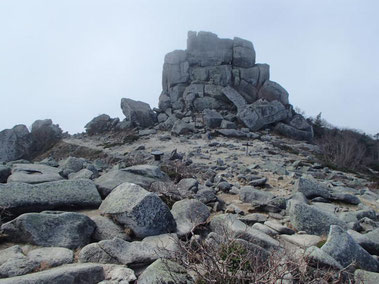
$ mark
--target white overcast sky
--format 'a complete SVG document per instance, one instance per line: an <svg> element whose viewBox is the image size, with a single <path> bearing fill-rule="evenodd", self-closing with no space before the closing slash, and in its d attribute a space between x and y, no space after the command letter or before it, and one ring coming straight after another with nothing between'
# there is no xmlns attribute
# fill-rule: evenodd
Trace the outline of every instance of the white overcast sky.
<svg viewBox="0 0 379 284"><path fill-rule="evenodd" d="M113 117L124 118L120 108L120 98L126 97L147 102L153 107L157 105L161 87L161 76L164 54L176 49L185 49L188 30L211 31L224 38L242 37L253 42L256 50L258 63L268 63L271 67L271 79L281 84L290 93L290 102L304 110L307 115L314 116L321 112L323 117L334 125L359 129L371 134L379 133L379 0L373 0L228 0L174 0L170 1L154 0L147 1L109 0L0 0L0 130L22 123L28 126L36 119L50 118L71 133L82 132L85 124L99 114L106 113Z"/></svg>

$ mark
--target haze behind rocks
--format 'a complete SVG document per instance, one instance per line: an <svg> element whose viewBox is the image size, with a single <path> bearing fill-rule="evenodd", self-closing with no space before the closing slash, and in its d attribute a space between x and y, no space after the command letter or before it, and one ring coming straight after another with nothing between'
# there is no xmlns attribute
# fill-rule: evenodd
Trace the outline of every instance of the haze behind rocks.
<svg viewBox="0 0 379 284"><path fill-rule="evenodd" d="M152 106L157 106L160 91L163 57L169 51L184 47L188 30L211 30L223 38L238 36L252 41L257 51L257 61L270 63L272 79L281 83L289 92L292 104L301 108L309 115L316 115L321 111L324 118L336 125L360 129L372 134L377 133L377 113L378 99L376 95L379 54L377 48L378 21L375 14L379 5L374 1L357 2L353 1L316 1L288 1L284 3L277 1L217 1L217 7L214 2L189 1L177 3L170 1L139 1L139 5L117 1L68 1L59 4L46 1L1 1L0 6L0 30L3 38L0 47L0 94L3 106L0 113L0 129L9 128L18 123L30 124L37 119L50 118L70 133L81 132L85 123L100 113L123 117L119 105L120 98L126 97L147 102Z"/></svg>

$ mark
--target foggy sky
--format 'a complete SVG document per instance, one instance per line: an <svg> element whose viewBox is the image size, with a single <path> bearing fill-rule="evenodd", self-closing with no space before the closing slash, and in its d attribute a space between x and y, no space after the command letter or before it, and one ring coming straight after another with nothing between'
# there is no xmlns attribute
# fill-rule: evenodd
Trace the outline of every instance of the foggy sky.
<svg viewBox="0 0 379 284"><path fill-rule="evenodd" d="M379 133L379 16L379 1L375 0L319 0L315 1L301 0L200 0L152 1L82 0L47 1L27 0L0 0L0 130L22 123L28 126L36 119L50 118L61 126L63 130L72 133L82 132L85 124L99 114L106 113L113 117L124 118L120 108L120 100L124 97L145 101L153 107L157 105L161 87L161 77L164 54L176 49L186 49L187 31L211 31L224 38L242 37L253 42L257 55L257 63L268 63L271 67L271 80L278 82L290 93L290 103L301 108L310 117L322 112L322 117L336 126L354 128L373 134Z"/></svg>

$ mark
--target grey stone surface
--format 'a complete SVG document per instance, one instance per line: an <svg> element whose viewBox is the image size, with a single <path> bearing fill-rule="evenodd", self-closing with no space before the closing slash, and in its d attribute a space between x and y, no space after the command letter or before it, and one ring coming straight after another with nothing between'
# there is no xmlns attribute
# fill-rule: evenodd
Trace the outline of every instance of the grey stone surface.
<svg viewBox="0 0 379 284"><path fill-rule="evenodd" d="M98 264L71 264L43 271L22 276L14 277L6 279L0 280L0 284L49 284L53 283L62 284L90 284L97 283L104 280L104 271L102 266Z"/></svg>
<svg viewBox="0 0 379 284"><path fill-rule="evenodd" d="M231 64L233 56L232 49L233 45L233 41L229 39L219 39L215 34L208 32L189 32L187 42L187 59L191 65L208 66L214 66L224 64Z"/></svg>
<svg viewBox="0 0 379 284"><path fill-rule="evenodd" d="M313 234L317 235L328 234L330 225L338 225L342 227L346 227L346 224L335 216L335 215L322 211L316 207L297 202L291 202L291 205L289 209L289 214L290 220L293 226L299 231L304 231L309 234Z"/></svg>
<svg viewBox="0 0 379 284"><path fill-rule="evenodd" d="M239 196L241 201L246 202L251 202L256 201L263 202L267 202L273 199L274 195L272 193L261 190L255 189L254 187L250 186L245 186L240 189Z"/></svg>
<svg viewBox="0 0 379 284"><path fill-rule="evenodd" d="M118 170L117 169L109 171L98 178L94 181L98 188L101 195L105 197L115 188L122 183L127 182L134 183L148 189L152 183L159 181L168 181L169 179L167 175L161 171L159 167L150 165L138 165Z"/></svg>
<svg viewBox="0 0 379 284"><path fill-rule="evenodd" d="M363 270L361 269L357 269L354 273L354 281L355 279L356 283L363 284L375 284L379 283L379 273L372 272Z"/></svg>
<svg viewBox="0 0 379 284"><path fill-rule="evenodd" d="M260 99L264 99L268 101L273 101L275 100L280 102L284 105L286 105L289 103L288 99L289 95L288 93L282 86L275 82L268 80L266 80L262 87L261 87L259 91L258 96Z"/></svg>
<svg viewBox="0 0 379 284"><path fill-rule="evenodd" d="M249 105L242 110L237 113L238 118L252 131L256 131L267 125L284 120L288 117L288 112L286 108L278 101L267 102L266 101L259 100L254 103Z"/></svg>
<svg viewBox="0 0 379 284"><path fill-rule="evenodd" d="M139 276L138 281L139 284L161 284L178 283L189 284L195 283L193 279L187 272L185 268L174 262L169 260L159 259L146 268L146 270Z"/></svg>
<svg viewBox="0 0 379 284"><path fill-rule="evenodd" d="M117 220L117 222L132 229L135 235L139 238L143 238L147 236L157 235L172 232L176 230L176 223L168 207L156 194L148 192L138 185L129 183L123 183L113 190L102 203L100 207L100 211L111 216Z"/></svg>
<svg viewBox="0 0 379 284"><path fill-rule="evenodd" d="M0 194L2 197L0 200L0 207L6 208L5 213L15 216L28 212L32 212L55 209L76 209L97 208L101 203L101 198L93 182L88 180L77 180L67 181L66 180L32 185L21 183L0 184Z"/></svg>
<svg viewBox="0 0 379 284"><path fill-rule="evenodd" d="M58 247L44 247L46 248L41 248L32 250L27 254L28 258L36 262L40 263L49 267L54 267L59 266L65 264L69 264L74 262L74 253L73 251L66 248Z"/></svg>
<svg viewBox="0 0 379 284"><path fill-rule="evenodd" d="M274 239L268 235L258 230L252 228L248 226L239 220L236 215L230 214L222 214L214 217L213 218L210 223L210 227L212 231L222 236L226 236L230 234L234 237L244 239L262 247L266 249L273 249L278 248L279 242Z"/></svg>
<svg viewBox="0 0 379 284"><path fill-rule="evenodd" d="M14 277L30 273L39 268L40 264L38 262L28 259L30 258L24 257L19 257L15 258L11 258L9 259L4 263L0 266L0 278Z"/></svg>
<svg viewBox="0 0 379 284"><path fill-rule="evenodd" d="M1 250L0 251L0 265L1 265L11 258L20 258L25 256L20 246L19 245L15 245L8 248Z"/></svg>
<svg viewBox="0 0 379 284"><path fill-rule="evenodd" d="M222 89L222 91L225 96L232 102L237 109L238 112L244 110L247 104L246 101L243 96L239 94L236 90L229 86L226 87Z"/></svg>
<svg viewBox="0 0 379 284"><path fill-rule="evenodd" d="M91 218L95 223L96 224L96 228L92 237L95 241L107 240L115 238L115 237L120 238L126 240L130 240L130 238L125 232L122 227L113 222L112 220L106 217L100 216L96 216L92 218Z"/></svg>
<svg viewBox="0 0 379 284"><path fill-rule="evenodd" d="M31 128L31 132L30 132L33 143L31 151L33 152L33 156L37 154L48 150L62 139L63 135L62 130L58 125L53 123L51 119L46 119L42 120L37 120L32 124Z"/></svg>
<svg viewBox="0 0 379 284"><path fill-rule="evenodd" d="M95 177L95 173L94 175L93 171L87 169L83 169L75 173L72 173L68 175L68 179L72 180L85 179L93 179Z"/></svg>
<svg viewBox="0 0 379 284"><path fill-rule="evenodd" d="M237 67L241 67L246 68L253 67L255 63L255 57L256 57L254 48L253 44L249 41L236 37L235 37L233 41L233 65Z"/></svg>
<svg viewBox="0 0 379 284"><path fill-rule="evenodd" d="M95 223L88 217L82 214L70 212L55 212L50 213L27 213L20 216L13 220L2 225L1 229L12 241L19 242L25 242L31 244L43 246L56 246L70 248L76 248L81 247L90 242L91 236L95 229Z"/></svg>
<svg viewBox="0 0 379 284"><path fill-rule="evenodd" d="M8 178L11 174L11 168L7 166L3 165L0 165L0 183L6 183Z"/></svg>
<svg viewBox="0 0 379 284"><path fill-rule="evenodd" d="M63 177L59 174L60 170L56 168L45 165L39 164L15 164L12 168L12 174L8 177L8 182L19 182L33 184L63 180Z"/></svg>
<svg viewBox="0 0 379 284"><path fill-rule="evenodd" d="M291 229L283 225L276 221L272 220L267 220L269 221L264 222L264 226L265 225L276 231L281 234L284 234L291 235L295 234L294 230Z"/></svg>
<svg viewBox="0 0 379 284"><path fill-rule="evenodd" d="M376 232L374 230L370 235L366 234L362 234L353 230L347 230L347 232L353 239L353 240L366 250L368 252L371 254L375 255L379 255L379 242L371 239L369 238L372 236L379 233L379 229L377 229ZM379 235L375 238L379 239Z"/></svg>
<svg viewBox="0 0 379 284"><path fill-rule="evenodd" d="M189 123L187 123L181 120L177 120L172 127L171 132L172 135L177 135L175 136L189 134L195 131L195 128L193 124Z"/></svg>
<svg viewBox="0 0 379 284"><path fill-rule="evenodd" d="M127 120L131 122L135 126L139 126L143 128L153 126L157 122L157 118L155 113L153 112L148 104L140 101L135 101L131 99L126 98L122 98L121 103L121 108Z"/></svg>
<svg viewBox="0 0 379 284"><path fill-rule="evenodd" d="M337 269L339 270L344 269L343 268L339 262L338 262L332 257L321 249L315 246L312 246L307 249L305 253L305 256L310 260L310 264L315 266L318 267L327 267Z"/></svg>
<svg viewBox="0 0 379 284"><path fill-rule="evenodd" d="M28 158L30 154L32 145L32 138L29 131L25 125L17 125L10 129L6 129L0 132L0 161L6 162L15 160L23 158Z"/></svg>
<svg viewBox="0 0 379 284"><path fill-rule="evenodd" d="M190 197L198 191L199 183L196 179L192 178L185 178L180 180L176 187L181 196L185 198L188 197Z"/></svg>
<svg viewBox="0 0 379 284"><path fill-rule="evenodd" d="M119 118L114 118L112 119L109 115L105 114L100 114L102 115L97 116L87 123L84 128L85 128L86 132L90 135L105 133L115 128L118 123L120 122Z"/></svg>
<svg viewBox="0 0 379 284"><path fill-rule="evenodd" d="M320 236L315 235L303 234L295 234L293 235L281 235L281 238L300 247L305 248L307 248L313 246L317 246L321 241L322 240Z"/></svg>
<svg viewBox="0 0 379 284"><path fill-rule="evenodd" d="M323 185L313 180L306 178L302 178L302 177L296 182L295 186L295 190L304 194L306 198L311 199L315 197L322 197L326 199L330 199L331 198L331 194L326 186Z"/></svg>
<svg viewBox="0 0 379 284"><path fill-rule="evenodd" d="M220 127L223 118L217 111L208 109L205 109L203 112L203 119L205 124L208 128L212 129Z"/></svg>
<svg viewBox="0 0 379 284"><path fill-rule="evenodd" d="M123 284L134 283L133 281L137 279L135 275L133 270L122 265L119 265L109 264L107 265L103 265L106 280L98 283L101 284L119 284L117 283Z"/></svg>
<svg viewBox="0 0 379 284"><path fill-rule="evenodd" d="M314 136L313 131L300 130L293 127L289 125L280 122L275 126L274 131L286 137L293 138L291 139L297 140L310 141L312 140Z"/></svg>
<svg viewBox="0 0 379 284"><path fill-rule="evenodd" d="M91 243L82 248L78 256L78 258L79 262L84 263L94 263L113 264L119 264L120 262L114 257L103 250L99 243Z"/></svg>
<svg viewBox="0 0 379 284"><path fill-rule="evenodd" d="M171 212L176 222L177 226L177 234L181 236L185 235L189 233L198 225L203 223L207 220L210 215L210 212L207 206L201 202L195 199L185 199L175 202L173 206Z"/></svg>
<svg viewBox="0 0 379 284"><path fill-rule="evenodd" d="M60 167L63 171L67 173L67 175L70 173L75 173L80 171L84 166L84 160L80 158L70 156L66 159L60 162Z"/></svg>
<svg viewBox="0 0 379 284"><path fill-rule="evenodd" d="M346 267L354 262L361 268L365 270L376 272L378 271L378 264L377 260L373 258L370 254L357 244L350 235L345 232L345 230L338 226L332 224L328 237L327 241L320 249L331 256L344 267Z"/></svg>

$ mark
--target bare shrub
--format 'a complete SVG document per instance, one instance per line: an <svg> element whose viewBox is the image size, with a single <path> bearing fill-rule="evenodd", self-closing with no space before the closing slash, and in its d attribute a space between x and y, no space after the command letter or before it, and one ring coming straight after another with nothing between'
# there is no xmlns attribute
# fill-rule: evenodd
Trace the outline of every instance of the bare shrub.
<svg viewBox="0 0 379 284"><path fill-rule="evenodd" d="M304 255L301 260L294 258L283 250L263 254L256 250L252 244L240 239L231 238L226 235L222 236L212 233L216 237L213 241L209 237L205 240L192 236L191 240L178 240L179 253L176 254L175 261L186 269L196 279L195 283L199 284L212 283L244 284L251 283L269 284L274 283L305 283L353 283L353 275L346 270L335 270L328 268L324 268L316 264L310 262Z"/></svg>

